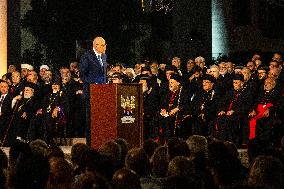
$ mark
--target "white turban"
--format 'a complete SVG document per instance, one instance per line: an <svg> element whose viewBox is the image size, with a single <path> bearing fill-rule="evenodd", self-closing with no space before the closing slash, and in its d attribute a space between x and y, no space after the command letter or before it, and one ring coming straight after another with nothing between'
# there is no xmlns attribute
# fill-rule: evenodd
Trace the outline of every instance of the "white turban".
<svg viewBox="0 0 284 189"><path fill-rule="evenodd" d="M25 68L29 70L33 70L33 66L29 64L21 64L21 68L24 69Z"/></svg>
<svg viewBox="0 0 284 189"><path fill-rule="evenodd" d="M41 65L40 68L40 70L43 69L49 70L49 67L46 65Z"/></svg>

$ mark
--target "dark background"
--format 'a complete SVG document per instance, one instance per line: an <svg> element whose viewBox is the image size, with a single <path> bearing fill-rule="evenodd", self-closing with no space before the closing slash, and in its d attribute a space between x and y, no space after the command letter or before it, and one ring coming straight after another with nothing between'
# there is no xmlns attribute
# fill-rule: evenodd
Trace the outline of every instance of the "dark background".
<svg viewBox="0 0 284 189"><path fill-rule="evenodd" d="M173 56L180 56L185 63L187 59L201 55L205 57L208 64L212 63L211 56L212 40L211 0L196 1L192 0L173 0L171 5L172 9L169 13L162 10L158 11L155 6L156 0L149 8L149 1L145 1L147 6L143 12L140 0L31 0L32 10L28 11L24 17L20 18L20 0L10 0L8 4L8 64L14 64L19 66L22 62L31 64L37 67L44 63L57 68L68 65L70 61L78 59L85 49L89 48L94 36L103 36L108 44L107 48L108 60L110 64L120 63L131 66L137 63L147 60L156 60L160 63L168 63ZM224 12L228 14L225 19L228 24L228 29L230 41L229 57L238 64L242 64L255 52L261 53L266 61L270 58L272 52L284 50L269 47L270 41L284 40L284 5L284 1L266 0L232 0L228 1L220 0L220 2L227 2L223 6ZM33 49L27 49L21 53L21 29L28 29L38 40ZM239 30L247 30L247 28L254 29L262 36L254 39L257 43L237 35ZM42 54L43 44L46 48L46 53ZM251 46L242 46L248 42L252 42ZM219 60L228 57L221 54ZM260 43L261 39L265 39L266 43Z"/></svg>

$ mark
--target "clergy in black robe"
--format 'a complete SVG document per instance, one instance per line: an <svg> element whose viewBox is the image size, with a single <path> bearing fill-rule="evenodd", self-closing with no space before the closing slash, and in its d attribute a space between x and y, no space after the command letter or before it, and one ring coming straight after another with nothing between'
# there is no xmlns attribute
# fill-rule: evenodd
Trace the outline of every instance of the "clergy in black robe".
<svg viewBox="0 0 284 189"><path fill-rule="evenodd" d="M60 80L54 80L52 84L52 92L48 95L46 97L43 101L42 107L37 113L38 115L42 114L42 119L44 130L44 140L49 144L57 144L57 138L61 139L60 140L60 143L66 142L66 132L67 116L69 112L69 104L68 97L61 89L61 84Z"/></svg>
<svg viewBox="0 0 284 189"><path fill-rule="evenodd" d="M182 78L179 74L174 74L170 76L168 90L164 98L162 98L160 114L161 116L159 133L160 137L159 139L161 143L163 143L169 139L169 138L174 136L177 137L184 137L185 132L183 132L182 124L184 113L186 111L188 104L188 100L189 96L187 90L182 85Z"/></svg>
<svg viewBox="0 0 284 189"><path fill-rule="evenodd" d="M7 130L7 137L5 141L4 140L4 145L8 145L9 146L13 144L17 138L21 140L26 140L27 132L29 128L30 122L30 121L33 117L35 114L38 104L35 100L34 94L35 84L28 82L26 82L23 93L23 95L19 95L13 98L12 103L13 112L11 124Z"/></svg>
<svg viewBox="0 0 284 189"><path fill-rule="evenodd" d="M271 143L274 139L274 135L275 135L273 132L275 127L276 127L280 124L279 122L280 118L279 120L278 110L284 105L279 102L281 102L281 98L280 93L276 90L275 85L276 87L276 82L275 80L271 78L267 78L264 82L263 90L261 92L253 107L253 110L250 112L249 117L252 117L251 118L249 123L250 129L249 139L253 139L255 138L258 140L263 140Z"/></svg>
<svg viewBox="0 0 284 189"><path fill-rule="evenodd" d="M159 128L158 121L158 116L160 108L160 96L158 86L152 86L151 83L151 78L147 75L140 74L140 82L138 83L142 84L143 96L143 106L144 110L143 115L143 123L144 139L146 140L151 138L155 140L158 136L158 126Z"/></svg>
<svg viewBox="0 0 284 189"><path fill-rule="evenodd" d="M234 142L237 145L248 142L248 136L247 117L249 109L252 104L252 96L249 89L244 83L244 79L242 74L236 74L233 79L233 89L228 91L226 95L219 101L218 108L218 118L216 122L215 129L215 136L220 139Z"/></svg>
<svg viewBox="0 0 284 189"><path fill-rule="evenodd" d="M216 114L217 114L216 110L218 99L218 95L214 89L214 84L217 80L211 75L206 74L203 78L203 81L202 85L203 87L201 91L197 91L191 98L192 103L191 104L190 108L189 113L192 118L191 117L192 127L192 134L197 135L207 136L212 135L212 131L214 120L215 122Z"/></svg>

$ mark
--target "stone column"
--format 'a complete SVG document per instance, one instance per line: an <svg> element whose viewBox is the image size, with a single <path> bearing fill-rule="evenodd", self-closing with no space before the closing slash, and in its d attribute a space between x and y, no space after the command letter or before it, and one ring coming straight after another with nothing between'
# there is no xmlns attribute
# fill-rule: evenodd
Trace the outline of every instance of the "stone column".
<svg viewBox="0 0 284 189"><path fill-rule="evenodd" d="M7 0L0 0L0 76L1 78L3 74L7 73Z"/></svg>
<svg viewBox="0 0 284 189"><path fill-rule="evenodd" d="M228 31L227 31L229 18L227 13L229 10L231 6L226 6L229 4L226 4L226 0L212 0L212 55L215 59L216 58L220 55L226 55L229 53L229 49L228 42L229 41L228 36Z"/></svg>

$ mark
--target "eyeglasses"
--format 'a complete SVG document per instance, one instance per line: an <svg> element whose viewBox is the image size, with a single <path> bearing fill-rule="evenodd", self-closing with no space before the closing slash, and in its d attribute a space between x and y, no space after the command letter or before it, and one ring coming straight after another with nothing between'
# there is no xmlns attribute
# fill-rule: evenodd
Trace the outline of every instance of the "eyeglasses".
<svg viewBox="0 0 284 189"><path fill-rule="evenodd" d="M96 44L96 46L99 46L104 47L108 45L106 44Z"/></svg>

